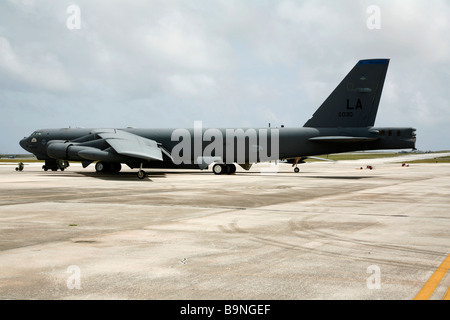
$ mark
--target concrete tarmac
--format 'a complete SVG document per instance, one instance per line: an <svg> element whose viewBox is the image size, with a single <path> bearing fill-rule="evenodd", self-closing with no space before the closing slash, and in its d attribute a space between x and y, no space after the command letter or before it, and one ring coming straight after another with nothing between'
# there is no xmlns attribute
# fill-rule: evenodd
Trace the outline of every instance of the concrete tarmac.
<svg viewBox="0 0 450 320"><path fill-rule="evenodd" d="M84 168L74 163L64 172L44 172L39 164L28 164L22 172L14 171L16 164L0 164L0 299L344 299L394 299L409 300L425 290L425 299L449 299L450 271L443 266L450 252L450 164L412 164L408 167L385 161L364 161L320 162L300 165L301 172L296 174L287 163L276 166L265 164L254 165L248 173L239 167L236 174L218 176L209 171L179 170L147 170L150 174L146 180L137 180L136 170L125 169L119 174L97 174L93 167ZM365 169L374 162L373 170Z"/></svg>

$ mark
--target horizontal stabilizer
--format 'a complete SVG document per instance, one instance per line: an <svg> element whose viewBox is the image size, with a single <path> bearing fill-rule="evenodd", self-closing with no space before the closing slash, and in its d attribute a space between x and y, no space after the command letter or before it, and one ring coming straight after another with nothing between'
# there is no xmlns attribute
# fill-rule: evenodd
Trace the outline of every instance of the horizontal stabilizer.
<svg viewBox="0 0 450 320"><path fill-rule="evenodd" d="M337 142L341 143L354 142L365 142L377 140L379 138L366 137L362 137L342 136L323 136L319 137L314 137L309 139L309 141L320 142Z"/></svg>

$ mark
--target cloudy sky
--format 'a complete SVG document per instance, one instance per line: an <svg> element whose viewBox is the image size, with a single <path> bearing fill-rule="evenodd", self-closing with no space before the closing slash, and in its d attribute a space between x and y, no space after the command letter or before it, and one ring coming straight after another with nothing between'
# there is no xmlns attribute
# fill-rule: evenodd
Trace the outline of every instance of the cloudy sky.
<svg viewBox="0 0 450 320"><path fill-rule="evenodd" d="M450 2L446 0L372 0L368 1L348 0L329 1L313 0L161 0L103 1L5 0L0 2L0 153L23 152L17 142L36 129L58 127L192 127L200 119L205 127L263 127L268 125L302 126L360 58L391 58L390 66L375 126L416 126L419 150L450 150L449 132L450 113ZM372 4L379 8L379 16L371 8Z"/></svg>

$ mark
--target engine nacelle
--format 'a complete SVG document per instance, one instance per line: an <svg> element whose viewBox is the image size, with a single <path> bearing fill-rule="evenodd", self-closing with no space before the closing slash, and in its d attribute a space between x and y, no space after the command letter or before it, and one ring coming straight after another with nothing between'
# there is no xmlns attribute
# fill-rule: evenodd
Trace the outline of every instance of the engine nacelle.
<svg viewBox="0 0 450 320"><path fill-rule="evenodd" d="M47 148L47 155L52 158L59 160L68 160L68 155L67 150L72 144L66 141L57 141L53 140L48 143Z"/></svg>
<svg viewBox="0 0 450 320"><path fill-rule="evenodd" d="M79 156L78 154L80 151L93 150L97 150L94 148L84 146L80 146L76 143L68 141L50 141L47 147L47 153L49 157L59 160L63 160L82 161L87 160L84 158Z"/></svg>
<svg viewBox="0 0 450 320"><path fill-rule="evenodd" d="M58 141L54 140L49 142L47 148L47 152L48 156L54 159L61 160L84 161L88 160L91 161L118 162L126 163L135 160L129 157L106 151L96 148L84 145L84 143L79 143L67 141Z"/></svg>

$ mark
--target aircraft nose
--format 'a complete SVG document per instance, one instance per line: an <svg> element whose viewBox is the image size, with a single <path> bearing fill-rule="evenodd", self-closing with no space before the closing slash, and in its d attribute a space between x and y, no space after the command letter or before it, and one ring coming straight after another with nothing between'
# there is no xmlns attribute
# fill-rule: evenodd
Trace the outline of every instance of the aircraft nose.
<svg viewBox="0 0 450 320"><path fill-rule="evenodd" d="M28 138L23 138L25 139L21 139L19 143L22 148L26 150L27 150L26 145L27 147L27 142Z"/></svg>

